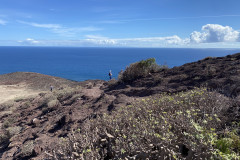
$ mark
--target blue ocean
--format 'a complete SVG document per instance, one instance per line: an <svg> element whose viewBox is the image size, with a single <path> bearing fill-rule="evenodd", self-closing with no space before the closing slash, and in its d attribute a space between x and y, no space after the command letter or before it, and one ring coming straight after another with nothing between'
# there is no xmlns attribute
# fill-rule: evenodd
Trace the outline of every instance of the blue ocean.
<svg viewBox="0 0 240 160"><path fill-rule="evenodd" d="M3 74L20 71L29 72L36 72L40 73L64 78L77 81L82 81L90 79L97 79L108 80L108 71L112 69L113 77L117 78L119 72L127 66L134 62L153 57L156 58L157 63L161 65L165 64L170 67L179 66L183 64L199 60L209 56L215 57L224 56L240 52L240 49L194 49L172 48L92 48L48 47L0 47L0 74Z"/></svg>

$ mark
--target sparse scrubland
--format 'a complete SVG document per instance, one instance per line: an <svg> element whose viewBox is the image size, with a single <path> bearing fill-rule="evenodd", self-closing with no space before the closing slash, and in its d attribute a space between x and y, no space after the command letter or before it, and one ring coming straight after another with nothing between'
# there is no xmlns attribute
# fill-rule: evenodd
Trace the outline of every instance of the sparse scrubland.
<svg viewBox="0 0 240 160"><path fill-rule="evenodd" d="M225 96L214 91L210 91L206 88L195 88L195 89L183 92L173 94L163 93L152 96L148 96L134 102L131 105L123 106L110 114L105 113L92 120L74 132L67 138L60 138L61 142L57 148L51 153L47 155L53 159L201 159L240 159L240 122L237 118L239 111L234 106L238 105L237 100ZM155 59L147 59L130 65L120 76L119 83L128 82L147 76L153 72L156 72L155 68L159 70L163 69L159 66L156 66ZM231 114L228 113L231 109Z"/></svg>
<svg viewBox="0 0 240 160"><path fill-rule="evenodd" d="M209 57L200 61L173 68L157 65L154 58L140 61L132 64L119 74L119 79L107 82L101 81L71 82L69 87L66 87L68 82L64 80L64 87L56 87L53 92L47 91L40 93L35 97L27 98L20 98L0 104L0 120L1 124L0 139L0 158L5 159L51 159L56 160L81 159L85 160L96 159L209 159L240 160L240 116L239 112L240 98L240 89L239 85L240 75L240 53L224 57L216 58ZM45 83L48 78L44 78Z"/></svg>
<svg viewBox="0 0 240 160"><path fill-rule="evenodd" d="M77 130L68 138L60 138L61 142L51 155L52 159L134 159L196 159L200 158L205 159L239 159L240 145L240 122L234 119L238 111L233 112L232 115L227 115L228 112L236 102L216 92L210 92L205 88L196 88L196 89L171 95L166 93L157 95L152 97L146 97L131 104L120 108L109 115L105 114L91 121L83 127L81 127Z"/></svg>

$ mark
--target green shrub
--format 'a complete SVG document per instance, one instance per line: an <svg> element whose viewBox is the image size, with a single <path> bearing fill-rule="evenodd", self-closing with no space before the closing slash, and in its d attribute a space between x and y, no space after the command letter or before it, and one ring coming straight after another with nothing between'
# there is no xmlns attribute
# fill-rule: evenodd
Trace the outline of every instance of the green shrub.
<svg viewBox="0 0 240 160"><path fill-rule="evenodd" d="M226 154L230 154L231 149L233 142L234 141L230 138L223 138L216 140L215 144L216 142L216 148L220 150L222 152Z"/></svg>
<svg viewBox="0 0 240 160"><path fill-rule="evenodd" d="M12 101L9 101L5 102L1 104L0 105L0 111L9 110L10 110L10 107L11 109L14 105L14 102Z"/></svg>
<svg viewBox="0 0 240 160"><path fill-rule="evenodd" d="M56 95L56 96L59 101L63 101L67 99L67 98L71 98L72 96L73 95L77 93L76 90L76 89L68 87L65 88L61 90L54 91L54 95Z"/></svg>
<svg viewBox="0 0 240 160"><path fill-rule="evenodd" d="M21 152L20 153L21 157L26 157L32 155L34 147L34 141L30 140L30 141L25 142L21 148Z"/></svg>
<svg viewBox="0 0 240 160"><path fill-rule="evenodd" d="M229 128L234 130L230 132L227 132L223 135L226 137L216 139L214 146L215 146L216 152L214 154L215 157L219 159L230 160L235 159L239 159L240 157L239 152L240 154L240 136L238 134L239 130L240 132L239 128ZM235 127L234 124L233 126Z"/></svg>
<svg viewBox="0 0 240 160"><path fill-rule="evenodd" d="M15 121L13 118L9 118L5 120L2 125L2 128L5 129L12 126Z"/></svg>
<svg viewBox="0 0 240 160"><path fill-rule="evenodd" d="M16 102L20 102L24 100L24 98L22 97L17 97L19 98L15 98L14 101Z"/></svg>
<svg viewBox="0 0 240 160"><path fill-rule="evenodd" d="M30 101L25 101L27 102L24 102L21 106L22 109L26 109L31 107L31 105L32 105Z"/></svg>
<svg viewBox="0 0 240 160"><path fill-rule="evenodd" d="M49 101L47 104L48 107L51 108L59 105L61 103L56 99Z"/></svg>
<svg viewBox="0 0 240 160"><path fill-rule="evenodd" d="M144 77L148 75L152 72L157 72L161 67L156 64L156 62L155 58L148 58L150 59L140 61L132 64L128 67L126 69L124 72L120 72L118 77L120 82L129 82L137 79L141 77Z"/></svg>
<svg viewBox="0 0 240 160"><path fill-rule="evenodd" d="M16 127L10 127L6 129L9 133L11 137L21 132L22 127L18 126L14 126Z"/></svg>
<svg viewBox="0 0 240 160"><path fill-rule="evenodd" d="M45 99L43 100L47 102L57 99L57 96L52 94L47 94L45 95L44 95L43 99Z"/></svg>
<svg viewBox="0 0 240 160"><path fill-rule="evenodd" d="M229 135L232 135L230 136L233 141L232 146L232 148L236 150L240 153L240 135L236 135L238 134L233 132Z"/></svg>

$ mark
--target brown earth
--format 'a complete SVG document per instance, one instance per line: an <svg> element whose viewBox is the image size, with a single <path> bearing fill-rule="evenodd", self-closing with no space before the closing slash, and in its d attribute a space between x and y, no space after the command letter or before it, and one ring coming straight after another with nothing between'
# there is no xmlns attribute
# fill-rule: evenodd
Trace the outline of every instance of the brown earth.
<svg viewBox="0 0 240 160"><path fill-rule="evenodd" d="M30 159L36 157L33 159L43 159L46 154L44 151L58 142L58 137L66 137L71 131L79 128L79 125L101 113L110 111L114 107L127 104L133 99L122 95L114 96L105 94L103 89L106 84L106 81L96 80L91 80L83 82L74 82L55 77L43 75L36 73L13 73L6 75L2 75L1 90L5 95L1 98L6 102L0 105L0 134L5 134L6 128L10 129L10 132L15 132L11 139L0 146L0 155L1 159ZM53 105L49 105L47 99L55 96L58 98L58 103ZM50 93L49 86L43 83L51 84L54 85L54 90ZM36 91L32 90L32 86L36 86ZM25 97L30 94L33 97ZM38 84L34 85L33 82L38 82ZM14 80L10 80L15 76L16 74ZM11 99L12 100L7 102L5 101ZM19 96L21 98L15 98Z"/></svg>
<svg viewBox="0 0 240 160"><path fill-rule="evenodd" d="M68 80L62 78L45 75L39 73L27 72L13 72L15 73L3 74L5 75L0 75L0 85L11 85L26 84L26 87L31 89L38 90L49 90L50 86L52 85L56 88L69 86L72 87L76 86L78 83L74 81Z"/></svg>
<svg viewBox="0 0 240 160"><path fill-rule="evenodd" d="M240 88L239 84L240 80L240 54L236 54L223 57L213 58L209 57L197 62L189 63L179 67L175 67L171 69L164 69L156 73L152 73L147 76L128 83L120 83L114 80L108 82L100 80L92 80L81 82L76 82L67 80L60 78L34 73L24 73L20 72L3 75L0 75L0 92L4 103L0 105L0 134L11 134L10 139L2 140L0 146L0 158L5 160L44 159L46 149L52 149L58 142L58 137L65 137L73 131L78 130L81 126L86 124L93 118L104 113L111 113L111 111L125 105L130 104L138 98L164 92L178 92L188 90L197 87L205 86L217 90L221 93L230 97L239 95ZM16 98L19 94L26 96L29 94L35 97L25 98ZM54 91L50 93L49 89L50 85L54 85ZM6 103L6 100L14 98L10 103ZM17 96L8 97L13 94Z"/></svg>
<svg viewBox="0 0 240 160"><path fill-rule="evenodd" d="M130 96L146 96L163 92L171 92L171 93L189 90L195 87L207 87L210 89L217 90L221 93L225 95L230 97L239 95L240 89L240 53L232 55L229 55L225 57L208 57L202 60L196 62L190 63L185 64L179 67L175 67L170 69L164 69L160 72L154 73L149 74L149 76L140 78L128 83L119 83L110 85L106 91L109 94L124 94Z"/></svg>

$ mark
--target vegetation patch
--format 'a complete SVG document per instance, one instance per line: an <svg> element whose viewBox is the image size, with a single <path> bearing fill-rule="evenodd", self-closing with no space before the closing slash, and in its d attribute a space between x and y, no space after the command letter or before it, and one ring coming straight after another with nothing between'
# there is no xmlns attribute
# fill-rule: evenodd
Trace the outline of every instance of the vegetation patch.
<svg viewBox="0 0 240 160"><path fill-rule="evenodd" d="M230 106L230 104L227 98L215 92L210 92L203 88L198 88L189 91L171 95L165 93L157 96L144 98L133 104L121 108L110 115L105 114L95 120L92 120L90 124L80 129L71 136L64 140L64 145L59 144L54 153L54 157L66 159L66 157L89 159L123 159L127 158L146 159L183 159L187 158L194 159L198 157L205 159L239 159L239 127L230 127L228 134L223 134L225 121L224 114Z"/></svg>
<svg viewBox="0 0 240 160"><path fill-rule="evenodd" d="M157 72L164 68L167 68L167 66L165 65L160 66L156 64L156 62L155 58L150 58L146 60L142 60L138 62L134 63L127 67L125 71L120 72L118 78L120 82L130 82L137 79L138 78L146 77L147 76L153 72Z"/></svg>
<svg viewBox="0 0 240 160"><path fill-rule="evenodd" d="M56 99L49 101L47 104L48 107L50 108L58 106L60 102Z"/></svg>
<svg viewBox="0 0 240 160"><path fill-rule="evenodd" d="M17 126L13 127L10 127L6 129L9 133L11 137L20 133L22 128L23 127Z"/></svg>
<svg viewBox="0 0 240 160"><path fill-rule="evenodd" d="M10 133L8 131L4 130L0 135L0 150L4 149L5 148L9 145L11 136L10 137Z"/></svg>
<svg viewBox="0 0 240 160"><path fill-rule="evenodd" d="M7 119L3 122L2 127L4 129L5 129L12 126L14 124L15 120L15 119L10 117L10 118Z"/></svg>

